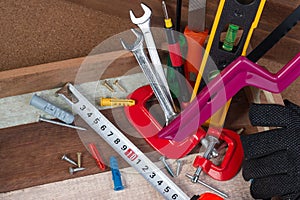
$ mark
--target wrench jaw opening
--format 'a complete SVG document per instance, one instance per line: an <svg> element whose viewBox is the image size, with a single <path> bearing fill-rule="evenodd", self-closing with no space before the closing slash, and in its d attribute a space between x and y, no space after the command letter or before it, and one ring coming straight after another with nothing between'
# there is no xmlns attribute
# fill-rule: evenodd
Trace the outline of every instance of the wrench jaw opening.
<svg viewBox="0 0 300 200"><path fill-rule="evenodd" d="M142 3L141 2L141 6L144 11L144 15L141 17L137 18L134 14L132 10L129 11L130 15L130 18L133 23L137 25L149 23L148 25L150 25L150 20L152 12L150 8L144 4Z"/></svg>
<svg viewBox="0 0 300 200"><path fill-rule="evenodd" d="M143 38L143 34L138 31L135 29L131 29L131 30L135 35L137 38L133 44L131 45L127 44L121 37L120 40L120 41L124 49L128 50L132 52L136 51L138 49L143 46L142 45L144 40Z"/></svg>

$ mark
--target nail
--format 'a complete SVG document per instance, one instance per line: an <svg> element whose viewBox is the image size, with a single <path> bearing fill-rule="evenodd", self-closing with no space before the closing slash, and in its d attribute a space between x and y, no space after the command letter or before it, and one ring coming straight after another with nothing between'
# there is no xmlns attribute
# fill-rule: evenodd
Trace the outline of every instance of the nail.
<svg viewBox="0 0 300 200"><path fill-rule="evenodd" d="M112 86L110 86L108 82L105 80L104 79L103 85L112 92L116 92L115 91Z"/></svg>
<svg viewBox="0 0 300 200"><path fill-rule="evenodd" d="M182 166L182 161L180 160L175 161L177 162L176 176L178 177L180 173Z"/></svg>
<svg viewBox="0 0 300 200"><path fill-rule="evenodd" d="M80 171L82 171L86 169L81 167L75 168L69 167L69 173L72 175L77 172Z"/></svg>
<svg viewBox="0 0 300 200"><path fill-rule="evenodd" d="M121 91L126 92L127 92L123 86L121 86L118 80L115 80L113 84L117 86Z"/></svg>
<svg viewBox="0 0 300 200"><path fill-rule="evenodd" d="M71 125L60 122L59 122L52 120L47 119L40 116L39 117L39 121L41 121L51 123L53 124L67 127L79 130L86 131L87 129L82 127L76 126Z"/></svg>
<svg viewBox="0 0 300 200"><path fill-rule="evenodd" d="M160 161L162 161L165 167L169 174L173 177L175 177L175 176L172 170L166 161L166 158L163 156L161 156L160 159Z"/></svg>
<svg viewBox="0 0 300 200"><path fill-rule="evenodd" d="M79 169L81 166L81 153L79 152L77 152L77 162Z"/></svg>
<svg viewBox="0 0 300 200"><path fill-rule="evenodd" d="M64 154L61 159L66 161L76 166L78 166L76 162L69 158Z"/></svg>

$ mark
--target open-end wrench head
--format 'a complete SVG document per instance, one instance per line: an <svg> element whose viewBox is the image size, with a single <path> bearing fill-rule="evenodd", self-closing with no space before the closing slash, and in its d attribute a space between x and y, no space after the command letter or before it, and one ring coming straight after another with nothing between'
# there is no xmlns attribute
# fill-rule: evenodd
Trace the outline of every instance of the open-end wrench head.
<svg viewBox="0 0 300 200"><path fill-rule="evenodd" d="M144 11L144 15L138 18L135 16L132 10L129 11L130 15L130 18L133 23L137 25L139 24L143 24L145 22L150 19L152 13L151 9L147 6L145 4L141 3L141 6Z"/></svg>
<svg viewBox="0 0 300 200"><path fill-rule="evenodd" d="M138 31L135 29L131 29L131 31L135 34L137 38L135 42L131 45L129 45L121 39L120 38L121 43L125 50L126 49L130 51L133 51L142 45L143 45L143 34Z"/></svg>

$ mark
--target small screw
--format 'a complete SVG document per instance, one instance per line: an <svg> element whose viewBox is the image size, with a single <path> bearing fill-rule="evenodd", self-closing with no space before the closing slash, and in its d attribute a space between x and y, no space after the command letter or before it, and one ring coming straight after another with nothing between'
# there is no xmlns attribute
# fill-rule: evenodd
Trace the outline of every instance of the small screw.
<svg viewBox="0 0 300 200"><path fill-rule="evenodd" d="M78 166L76 162L72 160L65 155L63 155L61 159L66 161L76 166Z"/></svg>
<svg viewBox="0 0 300 200"><path fill-rule="evenodd" d="M115 80L113 84L117 86L121 91L126 92L127 92L123 86L121 86L118 80Z"/></svg>
<svg viewBox="0 0 300 200"><path fill-rule="evenodd" d="M176 175L178 177L180 173L182 166L182 161L180 160L175 161L177 162Z"/></svg>
<svg viewBox="0 0 300 200"><path fill-rule="evenodd" d="M162 156L158 159L161 161L162 161L165 167L169 174L173 177L175 177L175 176L172 170L166 161L166 158L163 156Z"/></svg>
<svg viewBox="0 0 300 200"><path fill-rule="evenodd" d="M77 162L79 169L81 166L81 153L79 152L77 152Z"/></svg>
<svg viewBox="0 0 300 200"><path fill-rule="evenodd" d="M76 172L85 170L86 169L81 167L75 168L69 167L69 173L72 175Z"/></svg>
<svg viewBox="0 0 300 200"><path fill-rule="evenodd" d="M115 91L112 86L110 86L108 82L105 80L104 79L103 85L112 92L116 92Z"/></svg>

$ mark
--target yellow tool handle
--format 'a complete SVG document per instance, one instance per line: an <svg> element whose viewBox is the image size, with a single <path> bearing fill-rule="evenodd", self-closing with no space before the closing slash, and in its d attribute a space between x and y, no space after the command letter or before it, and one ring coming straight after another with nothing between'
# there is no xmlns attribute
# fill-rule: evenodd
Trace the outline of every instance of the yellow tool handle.
<svg viewBox="0 0 300 200"><path fill-rule="evenodd" d="M208 41L202 60L197 77L196 81L191 97L191 101L196 97L202 77L202 75L208 59L209 53L210 52L217 29L220 19L225 2L225 0L221 0L219 4L214 22L212 27Z"/></svg>
<svg viewBox="0 0 300 200"><path fill-rule="evenodd" d="M251 38L254 30L257 26L258 24L263 10L266 0L261 0L259 7L257 11L256 17L255 18L248 33L247 38L244 45L243 49L242 56L246 56L247 49L249 45L250 41Z"/></svg>

